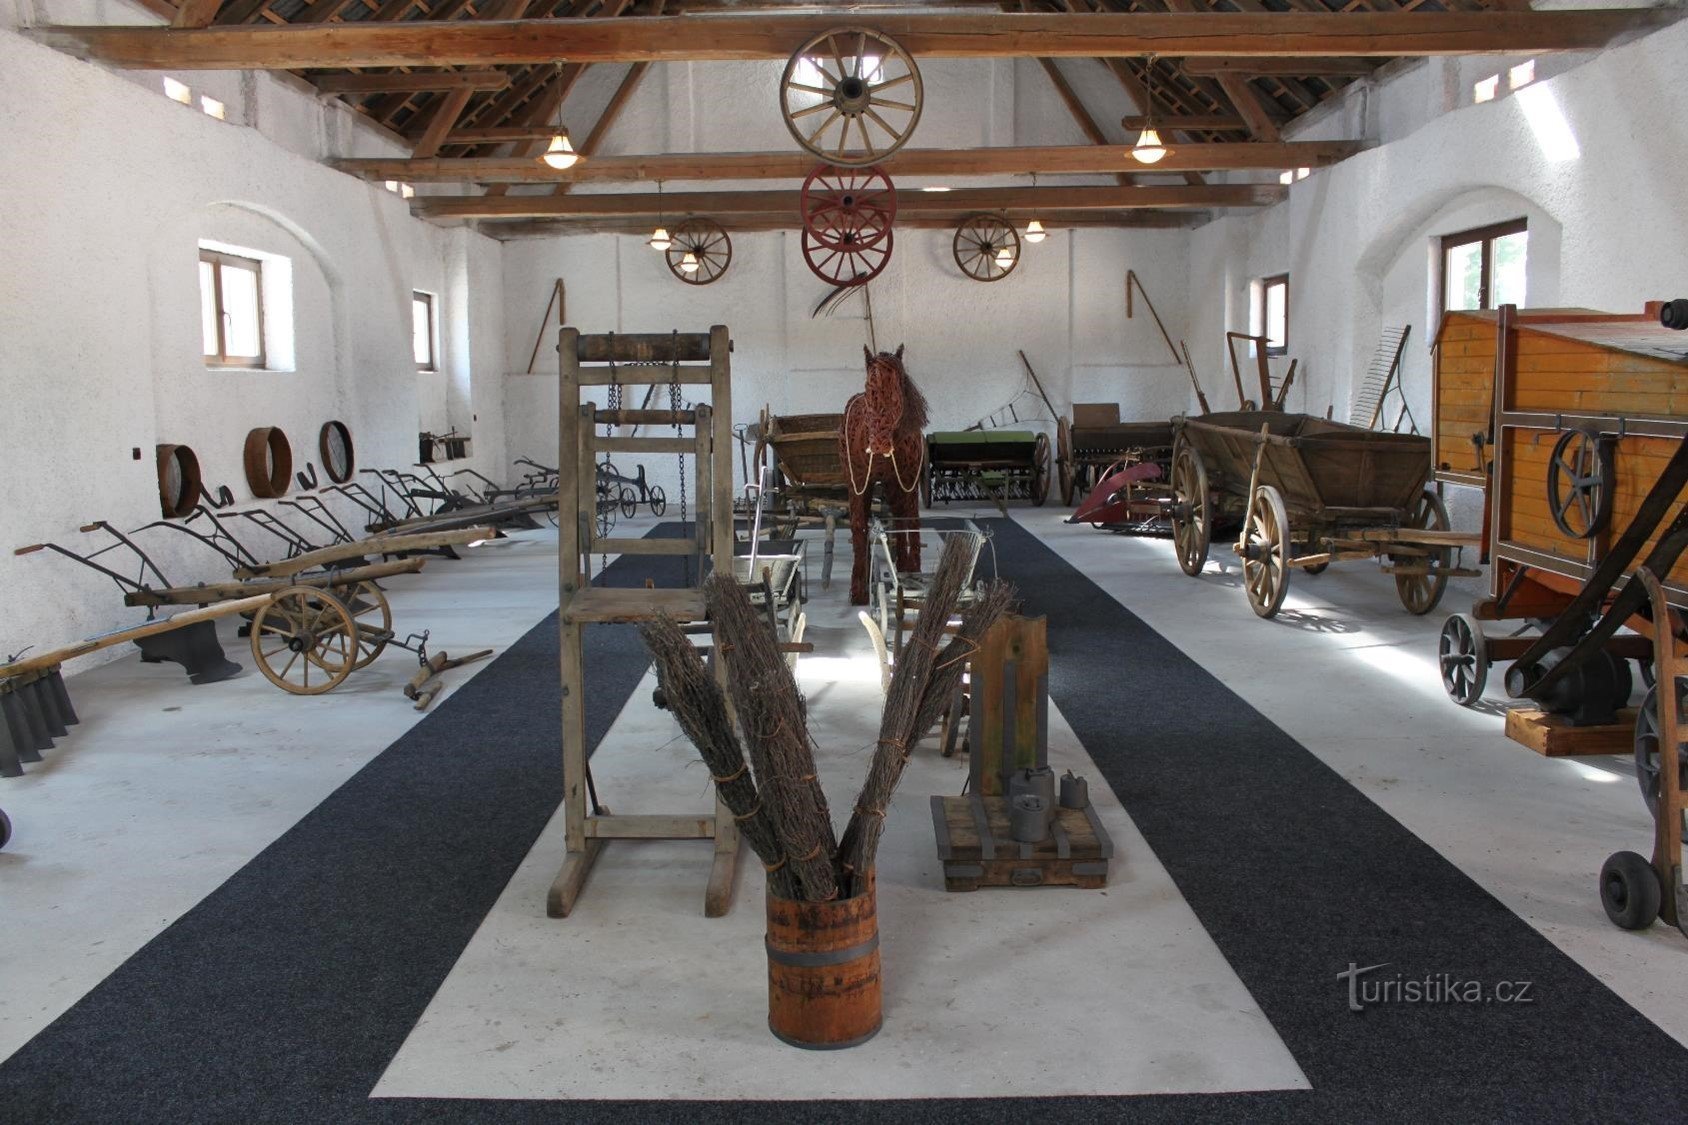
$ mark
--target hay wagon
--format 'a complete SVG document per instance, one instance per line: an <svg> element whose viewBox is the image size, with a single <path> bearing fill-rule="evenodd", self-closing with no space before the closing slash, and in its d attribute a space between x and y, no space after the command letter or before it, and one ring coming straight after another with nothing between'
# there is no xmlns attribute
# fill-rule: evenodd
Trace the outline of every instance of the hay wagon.
<svg viewBox="0 0 1688 1125"><path fill-rule="evenodd" d="M989 501L1005 511L1008 500L1028 500L1040 507L1047 501L1051 477L1051 449L1047 435L1027 430L978 430L940 431L926 435L926 462L921 477L923 507L931 508L935 503Z"/></svg>
<svg viewBox="0 0 1688 1125"><path fill-rule="evenodd" d="M1438 604L1449 577L1480 573L1457 565L1460 548L1476 543L1476 536L1452 531L1442 499L1427 486L1431 465L1429 440L1420 436L1376 432L1307 415L1272 411L1244 411L1174 419L1175 443L1172 474L1174 542L1181 568L1192 577L1202 572L1214 534L1240 527L1234 550L1243 561L1245 593L1256 614L1269 619L1280 610L1293 569L1317 574L1334 561L1374 558L1394 577L1399 598L1409 613L1426 614Z"/></svg>

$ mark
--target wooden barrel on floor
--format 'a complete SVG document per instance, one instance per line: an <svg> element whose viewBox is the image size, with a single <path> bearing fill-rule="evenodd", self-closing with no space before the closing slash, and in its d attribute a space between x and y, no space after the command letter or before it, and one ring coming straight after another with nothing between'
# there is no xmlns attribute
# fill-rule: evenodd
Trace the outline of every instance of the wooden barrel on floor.
<svg viewBox="0 0 1688 1125"><path fill-rule="evenodd" d="M770 1031L784 1043L808 1049L841 1049L864 1043L880 1030L882 1007L880 963L875 892L871 882L865 893L848 899L818 903L787 900L770 893L766 896Z"/></svg>

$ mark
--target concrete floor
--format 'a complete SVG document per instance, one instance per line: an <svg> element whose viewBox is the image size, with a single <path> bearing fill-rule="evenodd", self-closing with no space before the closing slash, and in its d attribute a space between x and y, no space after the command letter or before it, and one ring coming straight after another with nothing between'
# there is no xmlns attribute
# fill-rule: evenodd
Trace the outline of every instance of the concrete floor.
<svg viewBox="0 0 1688 1125"><path fill-rule="evenodd" d="M961 767L924 750L904 780L881 855L887 1028L867 1047L775 1069L792 1055L765 1034L757 867L746 851L734 912L721 921L701 918L706 845L612 843L571 919L544 919L543 892L561 857L560 823L548 828L387 1072L377 1093L519 1097L907 1095L1260 1089L1305 1086L1301 1073L1183 903L1058 715L1051 712L1052 758L1085 774L1121 855L1107 891L942 892L925 796L960 791ZM1294 583L1278 621L1256 620L1229 570L1212 563L1199 581L1181 574L1165 541L1128 539L1059 523L1064 512L1019 510L1015 517L1683 1043L1688 1043L1688 992L1682 935L1661 926L1637 935L1610 927L1595 896L1595 872L1614 849L1645 850L1650 826L1626 762L1543 760L1504 739L1498 709L1462 711L1442 695L1433 659L1442 612L1415 619L1401 611L1388 578L1357 562ZM143 666L131 658L70 679L83 722L23 778L0 781L18 835L0 856L0 913L22 954L0 960L0 1058L11 1053L165 926L201 899L418 719L398 690L414 666L394 651L326 697L289 698L255 674L196 689L173 666ZM533 531L392 585L396 626L434 630L434 645L455 653L510 644L555 605L555 539ZM838 584L815 600L801 677L814 707L825 784L836 810L847 807L871 742L878 679L861 630L840 602L849 549L841 543ZM708 808L705 770L641 687L595 761L606 801L623 812ZM1048 1028L1048 1060L1021 1054L1028 1037L1007 1024ZM230 626L224 636L232 658L250 663ZM454 687L486 666L450 673Z"/></svg>

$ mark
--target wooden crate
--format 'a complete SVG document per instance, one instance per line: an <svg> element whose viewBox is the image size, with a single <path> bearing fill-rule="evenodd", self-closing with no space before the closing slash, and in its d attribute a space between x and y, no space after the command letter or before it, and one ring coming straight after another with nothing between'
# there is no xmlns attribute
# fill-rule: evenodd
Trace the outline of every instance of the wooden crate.
<svg viewBox="0 0 1688 1125"><path fill-rule="evenodd" d="M1616 723L1582 727L1573 726L1566 717L1528 708L1514 708L1507 711L1505 731L1509 738L1546 757L1558 757L1633 754L1636 709L1618 710Z"/></svg>
<svg viewBox="0 0 1688 1125"><path fill-rule="evenodd" d="M1009 807L1007 798L972 794L964 796L932 796L931 806L940 860L943 866L946 891L968 891L995 886L1073 886L1095 890L1106 885L1114 845L1090 804L1079 810L1058 808L1050 839L1036 844L1014 842L1009 829Z"/></svg>

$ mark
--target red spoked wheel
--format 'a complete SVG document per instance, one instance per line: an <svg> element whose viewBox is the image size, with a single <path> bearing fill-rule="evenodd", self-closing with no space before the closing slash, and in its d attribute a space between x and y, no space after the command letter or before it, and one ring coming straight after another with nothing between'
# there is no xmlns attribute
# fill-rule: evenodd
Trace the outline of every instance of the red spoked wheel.
<svg viewBox="0 0 1688 1125"><path fill-rule="evenodd" d="M848 231L840 237L841 246L834 248L821 245L806 228L801 233L803 253L810 269L821 279L835 286L846 287L865 284L883 271L892 254L894 235L889 229L885 231L882 238L871 245L861 246Z"/></svg>
<svg viewBox="0 0 1688 1125"><path fill-rule="evenodd" d="M819 244L828 249L844 249L847 245L860 249L875 245L889 235L896 213L896 190L891 180L879 166L851 168L822 164L812 170L804 181L801 194L801 207L804 227Z"/></svg>

